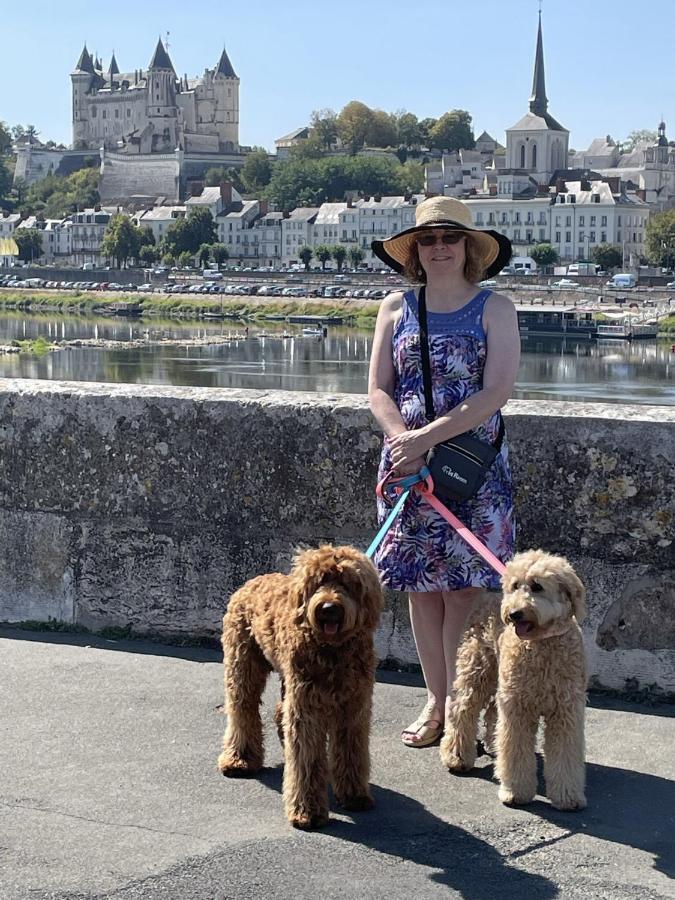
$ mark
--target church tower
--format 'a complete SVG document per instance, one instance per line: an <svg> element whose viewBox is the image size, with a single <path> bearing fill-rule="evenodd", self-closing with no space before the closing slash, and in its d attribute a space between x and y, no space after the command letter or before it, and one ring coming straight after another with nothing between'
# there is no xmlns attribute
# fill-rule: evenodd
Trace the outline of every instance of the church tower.
<svg viewBox="0 0 675 900"><path fill-rule="evenodd" d="M506 166L510 169L525 170L541 184L546 184L556 170L568 168L569 132L553 118L548 111L548 100L546 94L541 16L540 10L536 47L532 92L529 103L529 112L517 123L506 131L507 139Z"/></svg>

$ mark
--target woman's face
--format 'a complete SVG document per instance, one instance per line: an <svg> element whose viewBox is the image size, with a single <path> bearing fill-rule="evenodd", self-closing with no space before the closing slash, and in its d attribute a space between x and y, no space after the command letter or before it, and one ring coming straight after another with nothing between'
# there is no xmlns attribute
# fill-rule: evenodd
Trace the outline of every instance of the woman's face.
<svg viewBox="0 0 675 900"><path fill-rule="evenodd" d="M466 233L456 230L430 229L419 234L416 239L418 255L422 266L428 276L445 275L459 273L463 275L466 257Z"/></svg>

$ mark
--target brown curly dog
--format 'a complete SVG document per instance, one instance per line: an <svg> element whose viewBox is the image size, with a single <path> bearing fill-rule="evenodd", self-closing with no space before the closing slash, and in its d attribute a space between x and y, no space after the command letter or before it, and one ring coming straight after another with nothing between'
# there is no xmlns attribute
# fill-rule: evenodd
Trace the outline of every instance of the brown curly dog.
<svg viewBox="0 0 675 900"><path fill-rule="evenodd" d="M567 560L535 549L515 555L505 568L501 604L484 596L469 618L458 653L454 705L440 746L441 760L452 773L471 770L476 758L476 739L480 712L485 709L486 745L492 745L496 694L496 773L500 782L499 799L507 805L524 804L534 800L537 788L535 745L540 718L544 718L544 771L547 795L554 806L567 811L585 808L584 717L587 675L580 624L586 613L585 588Z"/></svg>
<svg viewBox="0 0 675 900"><path fill-rule="evenodd" d="M285 760L283 794L286 815L293 826L307 830L327 824L329 772L337 802L347 810L367 810L374 806L369 790L369 734L376 659L372 640L383 604L383 595L377 571L367 557L350 546L324 546L300 553L289 576L277 573L255 577L232 595L224 618L222 639L225 669L225 704L228 721L218 765L224 775L255 774L263 765L263 732L259 707L268 674L275 669L281 677L281 701L276 705L275 720L284 748Z"/></svg>

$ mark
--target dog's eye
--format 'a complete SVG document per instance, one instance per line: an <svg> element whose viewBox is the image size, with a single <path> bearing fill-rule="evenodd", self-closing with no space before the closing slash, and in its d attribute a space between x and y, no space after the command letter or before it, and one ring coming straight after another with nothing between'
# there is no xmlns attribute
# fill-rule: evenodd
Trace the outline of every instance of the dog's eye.
<svg viewBox="0 0 675 900"><path fill-rule="evenodd" d="M543 589L542 585L535 581L530 584L530 588L532 592L539 592L543 591Z"/></svg>
<svg viewBox="0 0 675 900"><path fill-rule="evenodd" d="M511 588L511 591L517 590L519 587L519 583L518 581L514 581Z"/></svg>

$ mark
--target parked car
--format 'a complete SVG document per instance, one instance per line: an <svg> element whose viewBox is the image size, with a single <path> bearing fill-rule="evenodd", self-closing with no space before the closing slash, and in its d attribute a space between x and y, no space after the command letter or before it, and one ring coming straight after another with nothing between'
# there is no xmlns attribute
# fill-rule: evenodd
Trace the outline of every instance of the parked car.
<svg viewBox="0 0 675 900"><path fill-rule="evenodd" d="M571 280L566 278L563 278L558 281L553 282L552 286L562 288L569 288L580 287L580 284Z"/></svg>

